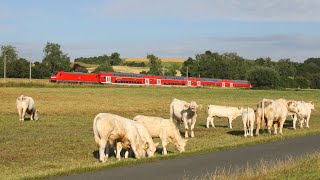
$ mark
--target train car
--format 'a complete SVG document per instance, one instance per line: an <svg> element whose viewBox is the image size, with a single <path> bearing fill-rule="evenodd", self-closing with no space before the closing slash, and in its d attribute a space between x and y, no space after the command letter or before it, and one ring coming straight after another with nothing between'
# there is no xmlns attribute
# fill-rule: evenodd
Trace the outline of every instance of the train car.
<svg viewBox="0 0 320 180"><path fill-rule="evenodd" d="M188 85L186 83L186 79L185 77L171 76L163 76L162 83L162 85L166 85L175 86L173 85L180 86L184 86Z"/></svg>
<svg viewBox="0 0 320 180"><path fill-rule="evenodd" d="M51 82L64 83L100 83L100 81L99 74L95 73L90 73L72 72L68 72L58 71L60 72L56 72L51 75L50 80Z"/></svg>
<svg viewBox="0 0 320 180"><path fill-rule="evenodd" d="M200 77L202 86L220 86L219 83L221 80L222 79L207 78L201 78Z"/></svg>
<svg viewBox="0 0 320 180"><path fill-rule="evenodd" d="M99 72L100 76L100 82L106 84L133 84L131 85L138 84L142 84L146 83L143 81L145 81L141 74L126 73L110 72Z"/></svg>
<svg viewBox="0 0 320 180"><path fill-rule="evenodd" d="M142 76L144 80L144 84L147 85L156 85L161 86L159 85L164 85L163 82L163 76L151 75L142 75Z"/></svg>
<svg viewBox="0 0 320 180"><path fill-rule="evenodd" d="M234 87L239 87L248 88L252 88L252 85L249 81L245 80L234 80Z"/></svg>

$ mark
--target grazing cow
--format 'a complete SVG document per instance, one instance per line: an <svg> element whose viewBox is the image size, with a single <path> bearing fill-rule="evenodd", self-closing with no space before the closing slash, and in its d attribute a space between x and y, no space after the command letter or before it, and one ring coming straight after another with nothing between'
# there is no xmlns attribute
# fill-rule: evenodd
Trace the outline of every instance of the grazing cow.
<svg viewBox="0 0 320 180"><path fill-rule="evenodd" d="M117 142L123 142L123 144L130 144L130 148L131 148L136 158L138 159L145 156L146 150L149 146L148 143L145 143L139 133L136 123L132 120L116 115L108 113L99 113L94 119L93 125L93 129L95 141L99 148L99 158L101 162L106 162L108 158L110 149L110 145L112 145ZM104 154L106 149L106 155Z"/></svg>
<svg viewBox="0 0 320 180"><path fill-rule="evenodd" d="M295 114L292 114L293 122L293 129L296 129L296 122L298 119L300 123L300 127L303 128L303 123L306 122L306 127L309 128L309 122L312 110L314 110L314 105L312 101L307 102L309 103L302 101L296 101L299 112Z"/></svg>
<svg viewBox="0 0 320 180"><path fill-rule="evenodd" d="M164 119L159 117L155 117L139 115L135 117L134 116L133 120L143 124L147 129L152 138L160 138L162 143L163 151L162 153L166 156L167 152L166 147L168 143L173 143L178 151L180 152L184 152L185 151L185 147L187 140L182 138L180 135L179 131L176 127L174 123L169 119Z"/></svg>
<svg viewBox="0 0 320 180"><path fill-rule="evenodd" d="M186 102L178 99L173 99L173 100L170 105L170 119L172 122L174 118L175 119L177 120L177 128L180 129L180 123L183 122L185 129L185 138L188 138L188 133L189 127L191 132L191 137L194 137L194 128L196 121L197 115L197 111L198 107L200 110L202 107L202 105L196 105L198 104L194 101L192 101L189 103Z"/></svg>
<svg viewBox="0 0 320 180"><path fill-rule="evenodd" d="M214 117L224 117L228 118L228 126L231 130L232 128L232 121L237 117L241 115L243 110L243 107L234 107L226 106L212 105L208 105L208 110L207 124L207 128L209 128L209 122L215 129L214 121Z"/></svg>
<svg viewBox="0 0 320 180"><path fill-rule="evenodd" d="M24 121L26 113L29 114L30 114L30 120L38 120L38 112L36 108L36 106L34 100L30 97L22 95L21 96L17 98L16 103L17 108L19 115L19 119L20 121Z"/></svg>
<svg viewBox="0 0 320 180"><path fill-rule="evenodd" d="M156 148L159 143L154 143L151 136L146 128L143 124L138 122L134 122L143 141L144 142L148 145L146 150L148 157L153 157L156 150ZM130 146L128 143L124 143L120 141L121 142L117 142L117 146L116 148L117 150L116 157L119 161L120 159L120 153L122 149L122 148L126 149L125 156L125 158L128 158L129 150L130 150ZM126 142L125 140L124 142Z"/></svg>
<svg viewBox="0 0 320 180"><path fill-rule="evenodd" d="M244 137L251 136L253 136L254 123L255 119L255 113L253 109L248 107L243 109L242 118L244 129Z"/></svg>
<svg viewBox="0 0 320 180"><path fill-rule="evenodd" d="M259 135L259 131L261 122L266 119L266 126L267 124L269 134L271 134L271 130L272 124L274 127L274 134L277 134L277 127L279 127L279 132L282 136L283 132L282 134L283 125L285 121L287 116L291 113L297 113L298 111L297 105L295 101L282 99L275 100L269 99L263 99L261 103L260 101L257 106L256 115L257 122L256 135Z"/></svg>

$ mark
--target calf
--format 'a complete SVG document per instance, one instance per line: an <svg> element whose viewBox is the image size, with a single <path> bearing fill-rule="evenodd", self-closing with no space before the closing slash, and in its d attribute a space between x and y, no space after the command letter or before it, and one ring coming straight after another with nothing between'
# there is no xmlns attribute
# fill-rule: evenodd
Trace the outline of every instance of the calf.
<svg viewBox="0 0 320 180"><path fill-rule="evenodd" d="M301 129L303 127L303 123L306 122L306 127L309 128L309 122L312 110L314 110L314 105L312 101L307 102L309 103L302 101L296 101L298 110L298 113L296 113L292 114L293 122L293 129L296 129L296 121L299 120Z"/></svg>
<svg viewBox="0 0 320 180"><path fill-rule="evenodd" d="M237 117L241 115L243 111L243 108L241 107L232 107L226 106L212 105L208 105L208 111L207 124L207 128L209 128L209 122L215 129L214 121L214 117L224 117L228 118L228 126L231 130L232 128L232 121Z"/></svg>
<svg viewBox="0 0 320 180"><path fill-rule="evenodd" d="M192 101L189 103L186 102L178 99L173 99L173 100L170 105L170 120L176 119L177 121L177 128L180 129L180 123L183 122L185 129L185 137L188 138L188 133L189 127L191 132L191 137L194 137L194 128L196 121L197 115L197 111L198 107L200 110L202 107L202 105L196 105L198 104L194 101Z"/></svg>
<svg viewBox="0 0 320 180"><path fill-rule="evenodd" d="M174 124L170 119L164 119L159 117L155 117L139 115L135 117L134 116L133 120L143 124L147 129L152 138L160 138L162 143L163 150L162 154L166 155L167 153L166 147L168 143L173 143L178 151L180 152L184 152L185 151L185 147L187 140L183 139L180 135L180 134L178 130Z"/></svg>

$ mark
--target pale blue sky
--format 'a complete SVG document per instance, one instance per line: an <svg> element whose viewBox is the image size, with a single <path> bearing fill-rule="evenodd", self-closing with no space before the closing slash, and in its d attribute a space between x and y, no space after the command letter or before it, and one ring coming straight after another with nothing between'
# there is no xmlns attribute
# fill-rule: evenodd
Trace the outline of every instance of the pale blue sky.
<svg viewBox="0 0 320 180"><path fill-rule="evenodd" d="M159 57L193 57L199 53L203 53L207 50L220 53L229 52L235 52L244 58L253 59L260 57L270 57L274 60L289 58L295 61L303 62L307 57L320 57L320 1L316 0L188 0L88 0L56 0L52 1L46 0L0 0L0 45L10 44L16 46L20 57L29 58L31 55L34 60L43 60L43 49L47 41L61 44L63 52L67 53L71 58L97 56L114 52L119 52L122 57L145 57L149 54L153 54Z"/></svg>

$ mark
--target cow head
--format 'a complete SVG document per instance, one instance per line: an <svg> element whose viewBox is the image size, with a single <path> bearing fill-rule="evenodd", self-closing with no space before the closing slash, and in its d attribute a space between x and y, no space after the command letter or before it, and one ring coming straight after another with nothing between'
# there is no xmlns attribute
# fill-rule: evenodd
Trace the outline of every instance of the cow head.
<svg viewBox="0 0 320 180"><path fill-rule="evenodd" d="M291 100L288 100L287 103L288 108L289 112L298 113L299 111L299 110L295 101Z"/></svg>
<svg viewBox="0 0 320 180"><path fill-rule="evenodd" d="M38 113L39 113L37 109L34 115L34 120L38 120Z"/></svg>
<svg viewBox="0 0 320 180"><path fill-rule="evenodd" d="M311 101L309 101L309 105L311 110L312 110L316 109L314 107L314 103Z"/></svg>
<svg viewBox="0 0 320 180"><path fill-rule="evenodd" d="M152 143L154 142L150 143L146 142L144 148L146 152L148 157L153 157L156 150L156 146L157 147L159 143Z"/></svg>
<svg viewBox="0 0 320 180"><path fill-rule="evenodd" d="M176 149L180 152L184 152L185 151L185 147L186 145L187 139L182 139L178 141L175 143L175 145Z"/></svg>
<svg viewBox="0 0 320 180"><path fill-rule="evenodd" d="M191 103L186 103L185 106L185 108L191 108L189 109L193 112L196 112L198 108L201 109L202 107L201 103L200 105L196 105L198 104L194 101L189 102Z"/></svg>

